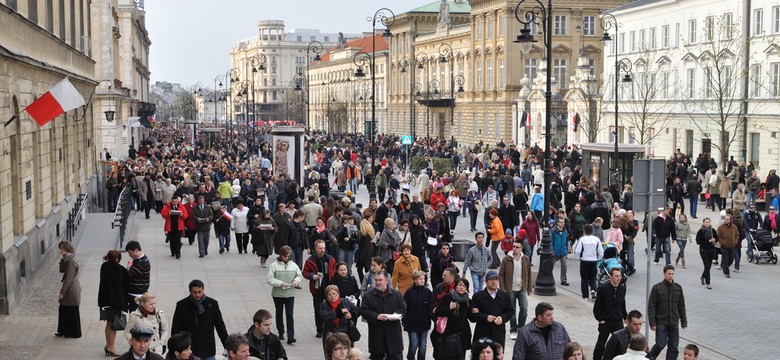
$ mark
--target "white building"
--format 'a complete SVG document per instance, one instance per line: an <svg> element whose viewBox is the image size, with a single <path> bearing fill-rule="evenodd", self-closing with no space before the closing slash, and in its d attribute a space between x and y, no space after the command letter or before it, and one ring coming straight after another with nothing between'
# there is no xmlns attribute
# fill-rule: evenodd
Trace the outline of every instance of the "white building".
<svg viewBox="0 0 780 360"><path fill-rule="evenodd" d="M677 150L695 157L702 153L723 165L723 159L733 156L735 160L753 161L762 179L772 169L780 168L780 140L778 134L780 106L780 4L775 0L639 0L611 10L620 25L618 34L605 50L605 79L607 84L602 122L602 142L611 142L614 138L614 106L615 66L616 60L626 58L631 64L632 83L619 85L619 113L618 142L623 143L641 143L649 146L649 155L668 157ZM621 69L618 80L627 73Z"/></svg>
<svg viewBox="0 0 780 360"><path fill-rule="evenodd" d="M280 118L285 115L285 94L294 90L294 75L306 73L307 50L314 40L320 43L325 50L334 47L342 36L347 39L358 38L361 34L325 33L315 29L292 29L286 32L283 20L261 20L258 24L258 35L237 43L230 53L232 73L239 81L231 83L231 102L233 106L231 114L236 121L246 121L247 117L256 120L288 120ZM239 102L235 95L241 88L247 88L249 106L245 105L243 99ZM313 60L315 52L309 52L309 61Z"/></svg>

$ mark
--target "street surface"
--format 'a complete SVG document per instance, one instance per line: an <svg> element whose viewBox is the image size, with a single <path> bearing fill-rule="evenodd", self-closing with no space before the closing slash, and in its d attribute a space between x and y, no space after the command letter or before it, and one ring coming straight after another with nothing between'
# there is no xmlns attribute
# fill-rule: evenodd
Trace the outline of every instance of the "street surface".
<svg viewBox="0 0 780 360"><path fill-rule="evenodd" d="M705 289L699 282L702 266L695 241L689 241L687 269L678 268L676 280L684 287L687 308L689 328L681 331L680 350L686 343L696 343L702 351L699 359L780 359L780 344L774 340L780 313L775 310L780 291L775 281L780 275L780 266L763 263L759 265L747 262L744 254L740 272L727 279L712 267L712 290ZM108 250L116 247L107 214L88 214L83 235L77 245L77 260L81 267L82 302L80 307L83 335L81 339L64 339L55 337L57 314L56 295L60 284L57 263L59 258L43 271L29 291L24 303L11 316L0 316L0 353L4 359L103 359L104 331L105 323L98 320L97 293L102 258ZM180 261L171 257L163 233L163 219L157 214L147 221L140 212L135 215L135 227L130 239L138 239L152 264L151 291L157 294L157 307L165 312L170 322L176 302L188 295L187 282L196 278L204 281L206 294L218 300L229 332L246 333L255 310L265 308L274 313L270 290L266 282L267 268L262 268L258 257L252 254L237 254L234 246L232 252L219 255L217 241L212 232L210 254L202 260L198 258L197 245L184 245ZM539 301L547 301L555 307L555 319L566 327L572 339L583 345L588 358L592 358L592 352L597 336L597 325L592 315L592 302L581 298L579 291L578 261L571 256L568 263L568 287L558 285L556 297L529 296L529 322L533 316L533 308ZM321 340L314 337L312 298L305 283L295 301L297 344L285 346L290 359L323 359ZM637 242L637 273L628 279L628 310L637 309L645 313L646 263L644 234L640 233ZM716 214L700 205L698 219L691 219L691 230L698 230L704 217L717 218ZM454 239L473 239L466 218L461 218ZM365 323L358 322L363 339L355 345L367 354L367 329ZM662 280L662 264L649 266L652 284ZM363 187L357 194L357 202L367 206L368 195ZM127 349L120 333L117 337L117 350ZM553 274L559 284L559 269L556 265ZM485 231L480 214L477 229ZM432 360L432 349L429 342L427 358ZM538 256L534 256L534 271L538 270ZM673 243L672 261L679 249ZM513 345L507 328L507 347ZM130 257L123 253L122 263L126 264ZM507 359L511 359L511 349L507 349Z"/></svg>

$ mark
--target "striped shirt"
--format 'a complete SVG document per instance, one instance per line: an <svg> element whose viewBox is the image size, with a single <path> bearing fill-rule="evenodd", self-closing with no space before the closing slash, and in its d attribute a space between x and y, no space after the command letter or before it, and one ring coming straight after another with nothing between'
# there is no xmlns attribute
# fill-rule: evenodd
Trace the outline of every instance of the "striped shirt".
<svg viewBox="0 0 780 360"><path fill-rule="evenodd" d="M486 274L488 267L492 261L492 258L489 250L484 246L477 246L475 245L469 249L464 261L464 272L470 269L473 274L484 275Z"/></svg>
<svg viewBox="0 0 780 360"><path fill-rule="evenodd" d="M150 282L150 276L151 266L148 257L145 255L132 261L132 265L128 269L129 278L128 281L128 294L140 295L149 290Z"/></svg>

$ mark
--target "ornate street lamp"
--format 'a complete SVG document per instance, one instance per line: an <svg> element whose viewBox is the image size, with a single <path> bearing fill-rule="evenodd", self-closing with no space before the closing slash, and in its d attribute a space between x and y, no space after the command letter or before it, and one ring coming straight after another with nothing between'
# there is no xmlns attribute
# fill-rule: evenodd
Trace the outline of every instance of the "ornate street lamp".
<svg viewBox="0 0 780 360"><path fill-rule="evenodd" d="M604 32L602 39L605 42L614 40L609 33L609 29L614 29L615 33L614 43L615 55L615 73L614 100L615 104L614 145L613 163L614 173L614 183L618 189L622 189L622 182L620 176L619 152L618 143L619 116L618 112L619 106L618 102L619 90L619 86L621 82L620 73L625 72L622 82L630 84L633 80L631 75L632 65L628 58L619 59L618 36L618 30L621 24L618 23L614 15L610 14L604 14L601 25Z"/></svg>
<svg viewBox="0 0 780 360"><path fill-rule="evenodd" d="M372 23L372 48L373 54L369 54L363 51L361 51L354 55L353 62L357 67L354 77L366 77L364 66L368 65L370 67L371 77L372 94L376 94L376 80L375 76L376 64L376 27L378 22L387 27L383 32L383 37L392 37L389 27L395 22L395 16L393 12L386 8L379 8L372 17L368 17L366 20ZM376 199L376 192L374 180L376 169L375 163L376 153L376 145L375 141L376 131L376 100L373 95L371 100L372 115L370 132L367 137L371 145L371 161L367 182L370 199Z"/></svg>
<svg viewBox="0 0 780 360"><path fill-rule="evenodd" d="M522 53L528 53L536 40L531 33L530 27L534 24L542 23L544 31L544 44L546 48L546 76L545 103L545 115L544 182L544 205L542 224L543 230L540 251L540 266L534 291L538 295L547 296L556 294L555 280L552 273L553 263L549 225L550 187L551 179L553 174L552 170L553 164L550 151L551 143L552 77L552 63L552 39L553 27L552 15L553 11L552 0L548 0L546 7L540 0L520 0L515 9L515 18L523 27L514 42L520 43ZM527 9L520 9L527 1L532 6Z"/></svg>
<svg viewBox="0 0 780 360"><path fill-rule="evenodd" d="M448 43L444 43L439 48L439 63L450 63L450 113L450 126L453 126L454 122L455 92L455 85L458 84L457 93L464 93L463 85L466 79L461 75L454 75L454 53L452 47Z"/></svg>

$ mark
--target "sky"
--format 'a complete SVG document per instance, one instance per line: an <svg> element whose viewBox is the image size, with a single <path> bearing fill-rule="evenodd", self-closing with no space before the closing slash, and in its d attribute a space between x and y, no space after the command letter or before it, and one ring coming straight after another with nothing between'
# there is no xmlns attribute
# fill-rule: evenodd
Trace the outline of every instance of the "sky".
<svg viewBox="0 0 780 360"><path fill-rule="evenodd" d="M229 52L237 42L257 35L257 24L259 20L284 20L286 32L291 29L318 29L324 32L362 33L371 31L371 23L365 18L372 17L379 8L386 7L398 14L429 3L435 0L270 0L145 0L146 26L151 40L150 57L151 82L162 81L190 85L200 82L205 86L211 85L218 74L225 74L229 68Z"/></svg>

